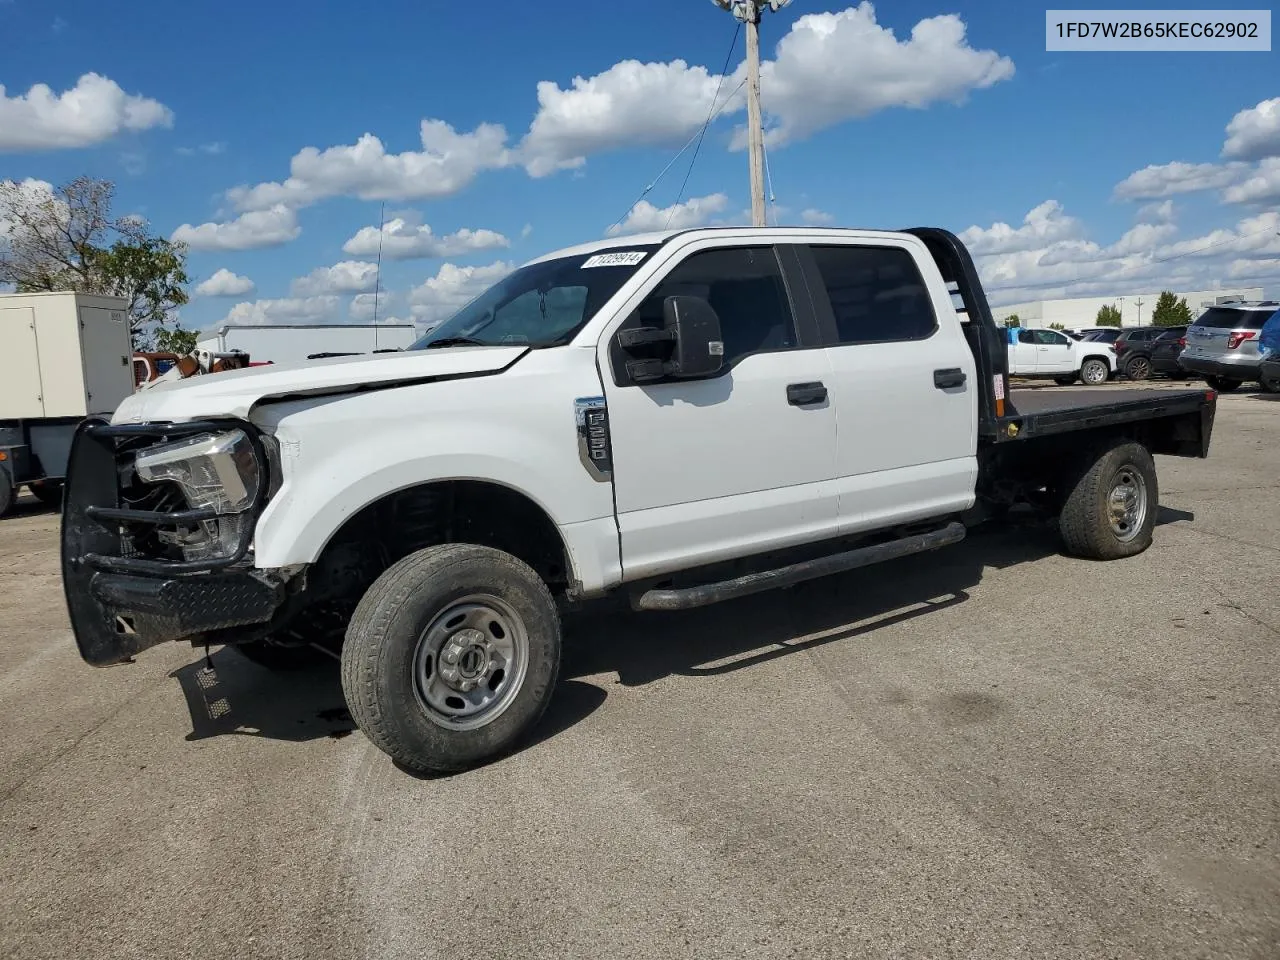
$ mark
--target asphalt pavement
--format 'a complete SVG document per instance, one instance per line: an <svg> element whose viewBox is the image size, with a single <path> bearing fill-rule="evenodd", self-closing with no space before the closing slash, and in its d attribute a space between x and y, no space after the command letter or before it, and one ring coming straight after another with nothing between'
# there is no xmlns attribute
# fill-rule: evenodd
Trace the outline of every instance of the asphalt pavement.
<svg viewBox="0 0 1280 960"><path fill-rule="evenodd" d="M685 614L591 614L572 623L562 684L534 743L493 765L450 778L418 779L396 768L349 723L334 667L281 677L216 649L209 670L201 652L172 643L128 665L94 670L77 657L66 620L58 572L56 517L30 502L0 524L0 950L2 958L619 958L1278 958L1280 950L1280 400L1242 392L1222 397L1209 460L1159 459L1161 514L1153 548L1134 559L1103 564L1061 557L1053 530L1022 519L939 552Z"/></svg>

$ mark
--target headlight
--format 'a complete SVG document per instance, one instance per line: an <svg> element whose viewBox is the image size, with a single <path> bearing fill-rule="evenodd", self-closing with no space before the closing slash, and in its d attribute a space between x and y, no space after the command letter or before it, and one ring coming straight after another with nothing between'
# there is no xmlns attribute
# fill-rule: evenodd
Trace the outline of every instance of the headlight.
<svg viewBox="0 0 1280 960"><path fill-rule="evenodd" d="M150 448L136 456L135 468L139 478L148 483L170 481L181 489L189 506L196 509L213 509L218 519L203 520L193 526L157 532L160 539L180 547L186 560L195 561L227 558L235 555L243 539L251 533L247 528L252 518L243 514L256 502L262 481L262 469L249 438L241 429L222 433L204 434Z"/></svg>
<svg viewBox="0 0 1280 960"><path fill-rule="evenodd" d="M151 448L137 456L135 465L139 478L147 482L172 481L182 489L191 508L211 508L219 514L235 514L246 510L256 499L261 481L260 468L250 440L243 430L233 430L225 433L200 435Z"/></svg>

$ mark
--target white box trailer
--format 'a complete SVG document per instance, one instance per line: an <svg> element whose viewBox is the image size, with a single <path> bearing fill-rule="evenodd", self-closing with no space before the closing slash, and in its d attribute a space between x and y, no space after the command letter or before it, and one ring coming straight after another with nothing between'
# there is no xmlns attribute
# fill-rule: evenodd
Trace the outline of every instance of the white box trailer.
<svg viewBox="0 0 1280 960"><path fill-rule="evenodd" d="M369 353L380 350L398 350L409 346L418 338L418 332L414 324L316 324L294 325L235 325L227 324L208 332L198 341L197 349L215 353L246 352L253 362L282 363L304 361L317 355L353 353Z"/></svg>
<svg viewBox="0 0 1280 960"><path fill-rule="evenodd" d="M0 515L7 511L19 486L26 484L43 500L55 501L59 495L72 436L81 420L91 414L109 415L135 389L128 304L123 298L56 292L0 295Z"/></svg>

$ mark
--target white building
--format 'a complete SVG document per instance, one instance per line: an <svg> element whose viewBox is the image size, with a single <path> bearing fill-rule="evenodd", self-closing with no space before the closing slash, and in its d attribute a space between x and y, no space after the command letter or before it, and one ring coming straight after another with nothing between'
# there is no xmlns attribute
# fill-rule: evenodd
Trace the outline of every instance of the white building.
<svg viewBox="0 0 1280 960"><path fill-rule="evenodd" d="M1098 310L1105 305L1112 305L1121 311L1123 326L1150 326L1152 312L1161 293L1157 292L1130 294L1124 296L1045 300L1032 301L991 308L996 323L1003 323L1010 315L1017 314L1021 326L1045 328L1057 323L1067 329L1095 327ZM1204 291L1176 292L1178 298L1185 298L1194 318L1208 307L1227 300L1264 300L1262 287Z"/></svg>

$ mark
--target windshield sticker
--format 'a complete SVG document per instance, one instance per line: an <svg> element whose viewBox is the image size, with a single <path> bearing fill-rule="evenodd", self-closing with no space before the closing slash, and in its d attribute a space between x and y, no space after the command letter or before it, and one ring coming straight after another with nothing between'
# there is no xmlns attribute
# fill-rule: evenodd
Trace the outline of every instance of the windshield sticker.
<svg viewBox="0 0 1280 960"><path fill-rule="evenodd" d="M592 255L580 267L584 268L618 266L633 266L638 264L647 256L647 251L621 251L612 253Z"/></svg>

